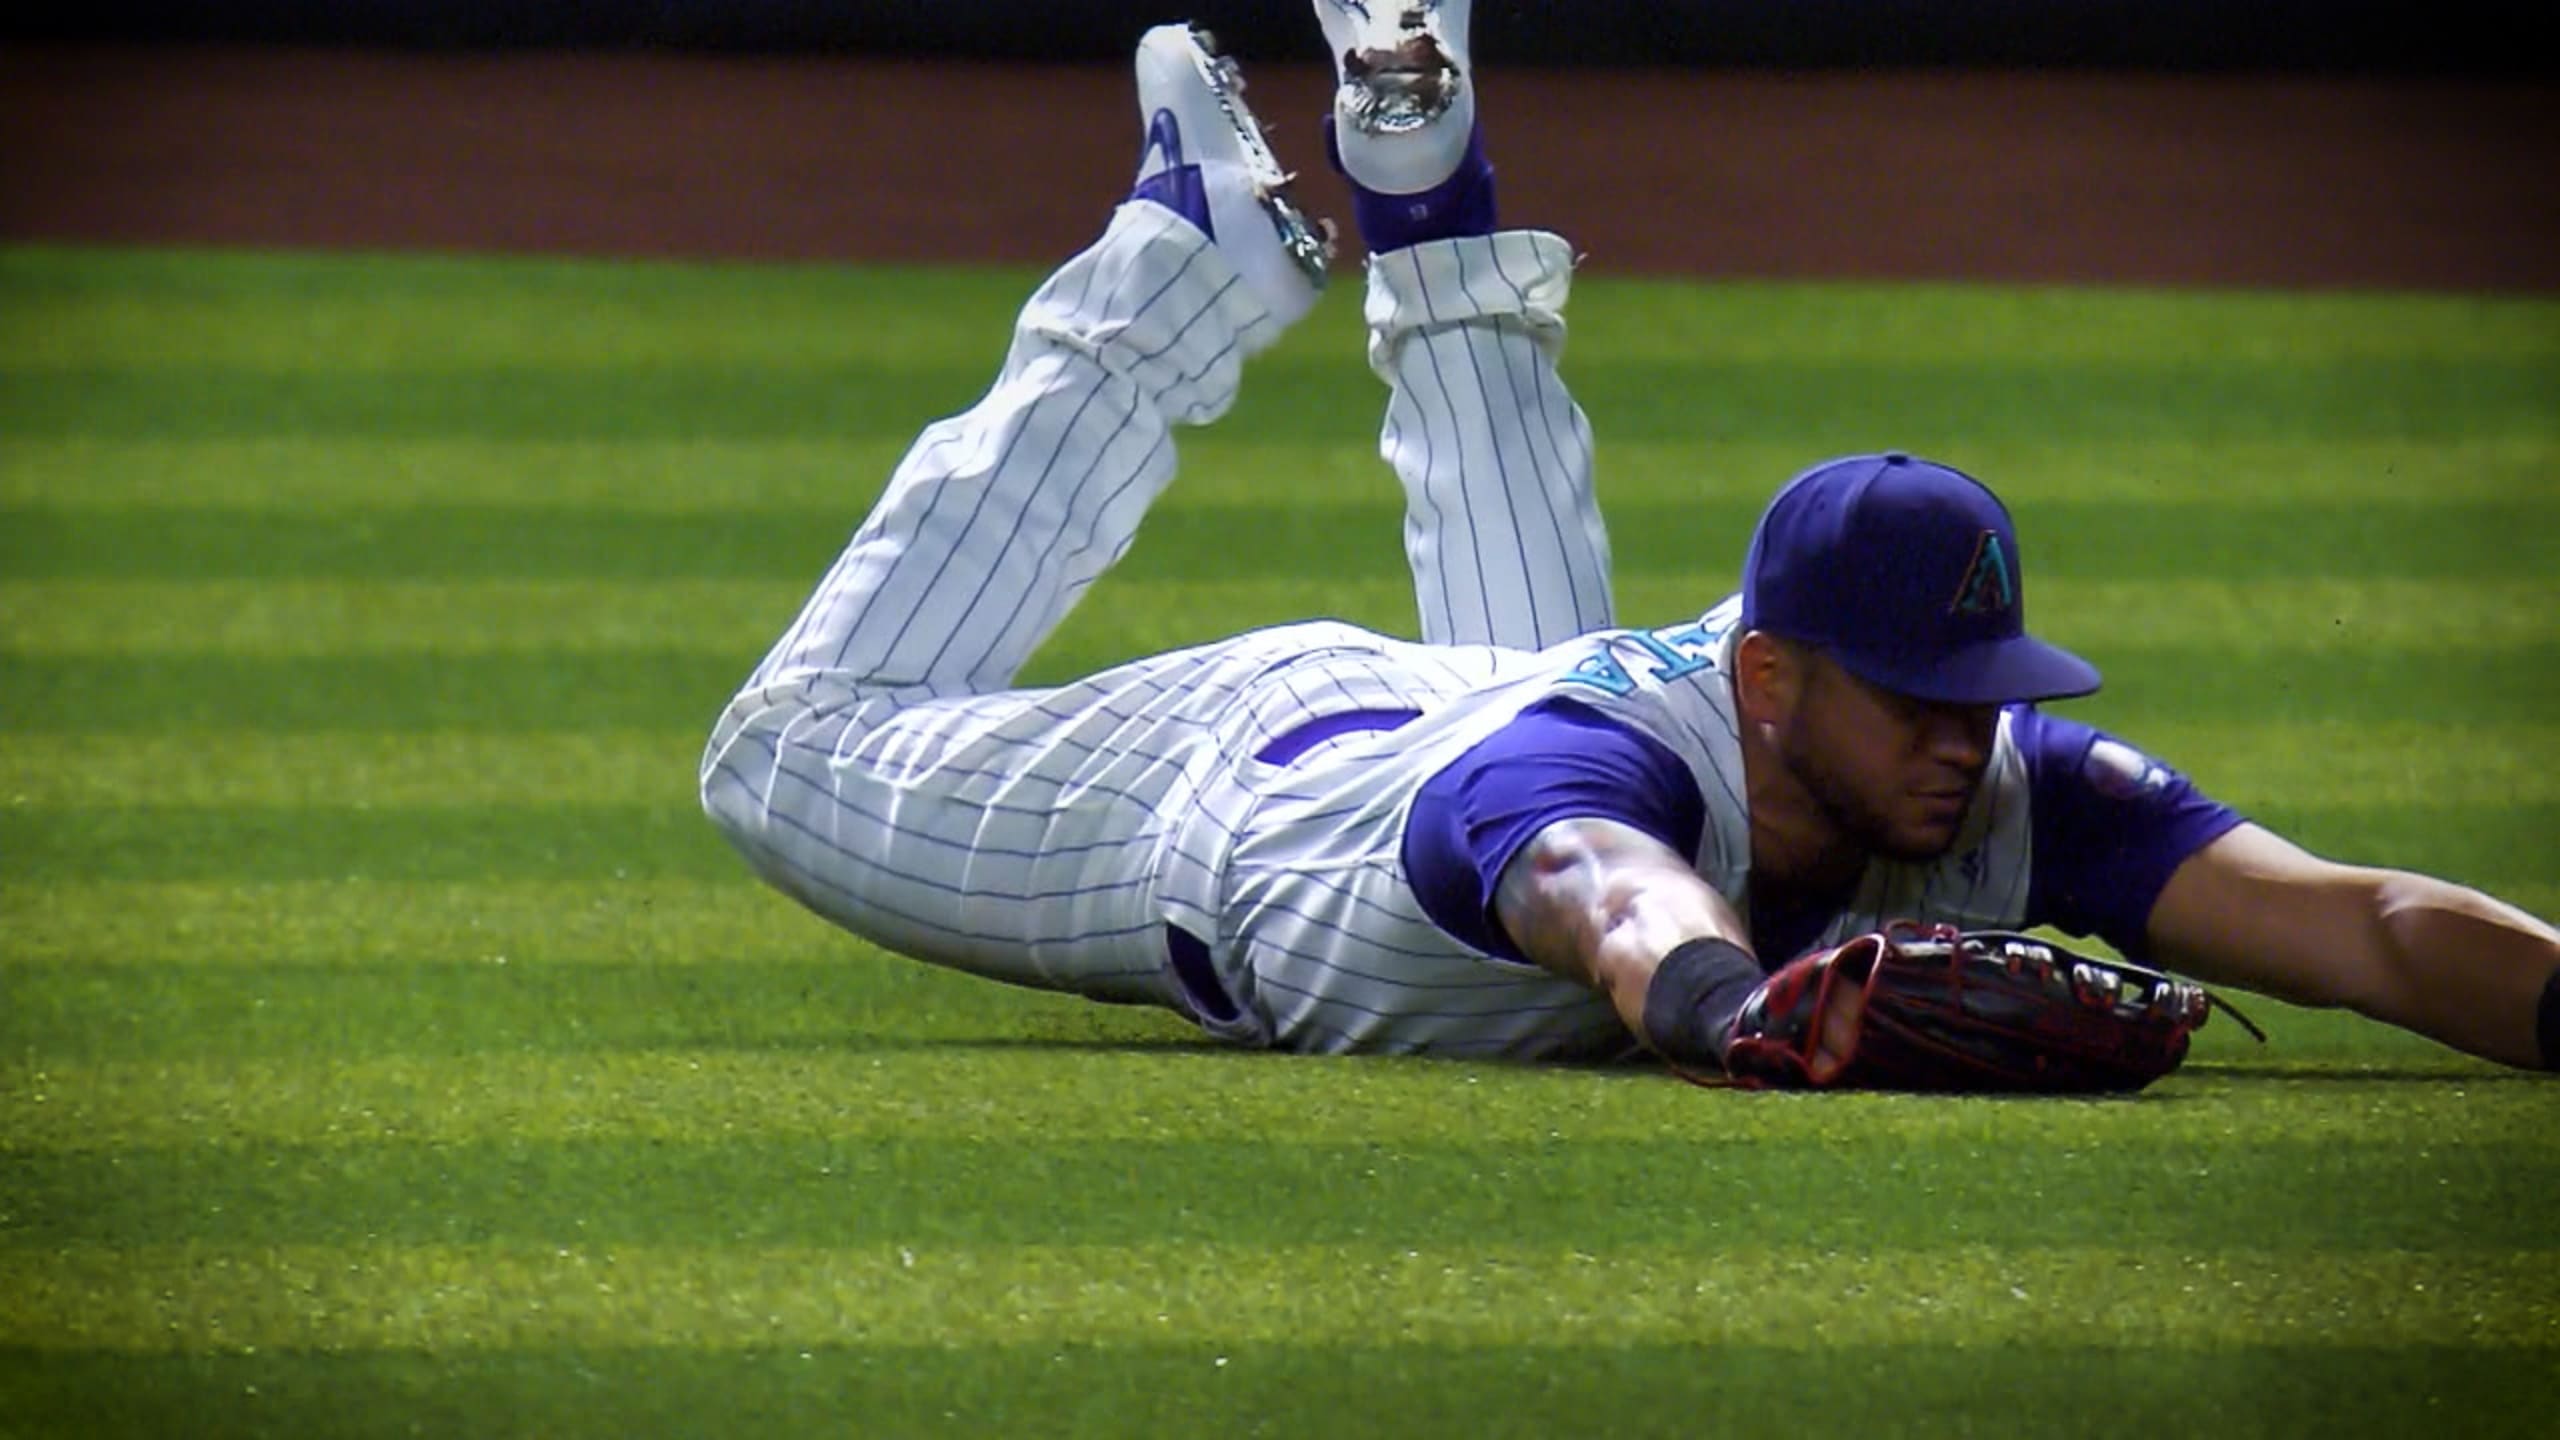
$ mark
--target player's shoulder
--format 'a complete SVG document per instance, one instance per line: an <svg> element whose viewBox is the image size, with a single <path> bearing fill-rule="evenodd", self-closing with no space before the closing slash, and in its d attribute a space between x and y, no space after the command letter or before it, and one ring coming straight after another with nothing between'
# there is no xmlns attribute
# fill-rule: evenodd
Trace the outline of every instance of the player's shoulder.
<svg viewBox="0 0 2560 1440"><path fill-rule="evenodd" d="M2015 751L2025 776L2040 791L2070 788L2120 800L2132 800L2164 790L2180 778L2166 763L2125 740L2082 721L2050 714L2032 705L2016 705L2003 713L2002 737Z"/></svg>

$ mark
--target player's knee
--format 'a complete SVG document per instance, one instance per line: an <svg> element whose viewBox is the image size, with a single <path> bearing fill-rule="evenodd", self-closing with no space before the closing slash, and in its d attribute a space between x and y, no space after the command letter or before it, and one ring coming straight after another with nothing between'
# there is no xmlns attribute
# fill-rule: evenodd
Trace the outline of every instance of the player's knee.
<svg viewBox="0 0 2560 1440"><path fill-rule="evenodd" d="M773 773L779 756L783 718L756 696L741 694L724 710L705 746L699 763L698 792L705 815L736 845L752 854L769 826Z"/></svg>
<svg viewBox="0 0 2560 1440"><path fill-rule="evenodd" d="M805 812L834 792L833 759L871 709L862 698L814 686L756 687L740 693L722 713L707 743L699 766L698 789L705 814L736 844L751 855L784 840L773 832L795 811Z"/></svg>

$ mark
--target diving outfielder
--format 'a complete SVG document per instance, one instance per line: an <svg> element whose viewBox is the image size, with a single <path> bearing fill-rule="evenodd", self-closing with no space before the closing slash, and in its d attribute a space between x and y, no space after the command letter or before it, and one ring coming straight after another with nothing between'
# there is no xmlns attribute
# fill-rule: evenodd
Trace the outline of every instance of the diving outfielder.
<svg viewBox="0 0 2560 1440"><path fill-rule="evenodd" d="M718 721L700 769L705 810L765 878L835 924L904 954L1009 982L1172 1008L1224 1040L1289 1050L1595 1058L1653 1052L1683 1069L1717 1067L1730 1021L1777 964L1901 920L2085 934L2197 979L2360 1012L2510 1065L2551 1067L2560 1033L2560 933L2516 909L2447 881L2326 862L2255 826L2127 744L2034 707L2098 687L2094 668L2024 632L2019 541L2001 502L1957 470L1906 454L1859 455L1815 465L1780 490L1754 532L1740 593L1694 618L1651 630L1616 625L1589 427L1557 375L1573 256L1558 235L1497 228L1492 172L1478 141L1465 0L1381 8L1317 0L1339 81L1329 141L1367 247L1368 360L1390 391L1380 449L1403 486L1420 642L1329 621L1288 625L1134 661L1055 689L1016 688L1017 670L1128 544L1175 470L1174 429L1213 421L1234 403L1243 365L1310 309L1324 278L1330 237L1299 211L1226 62L1189 26L1148 31L1135 57L1143 149L1136 187L1100 236L1029 298L994 386L971 410L925 428L839 560Z"/></svg>

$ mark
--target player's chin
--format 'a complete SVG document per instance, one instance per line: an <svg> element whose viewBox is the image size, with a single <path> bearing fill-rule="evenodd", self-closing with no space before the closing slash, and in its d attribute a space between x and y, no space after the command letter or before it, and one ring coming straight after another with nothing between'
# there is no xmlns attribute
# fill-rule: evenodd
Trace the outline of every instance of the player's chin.
<svg viewBox="0 0 2560 1440"><path fill-rule="evenodd" d="M1961 831L1965 808L1961 800L1951 804L1932 801L1927 803L1916 803L1888 828L1884 849L1895 859L1906 862L1930 862L1941 858L1952 849Z"/></svg>

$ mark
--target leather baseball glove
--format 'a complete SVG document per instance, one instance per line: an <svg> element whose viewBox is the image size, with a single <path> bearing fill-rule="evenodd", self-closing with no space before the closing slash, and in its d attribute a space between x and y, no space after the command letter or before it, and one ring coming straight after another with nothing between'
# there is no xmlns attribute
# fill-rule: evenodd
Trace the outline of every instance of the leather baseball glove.
<svg viewBox="0 0 2560 1440"><path fill-rule="evenodd" d="M1792 961L1769 976L1736 1016L1725 1058L1728 1074L1743 1085L1983 1092L2120 1093L2137 1091L2178 1068L2211 1009L2231 1007L2197 985L2122 960L2100 960L2020 934L1898 924ZM1845 984L1864 993L1847 1045L1836 1027L1826 1040L1819 1023L1836 990ZM2232 1010L2235 1020L2263 1042L2259 1027Z"/></svg>

